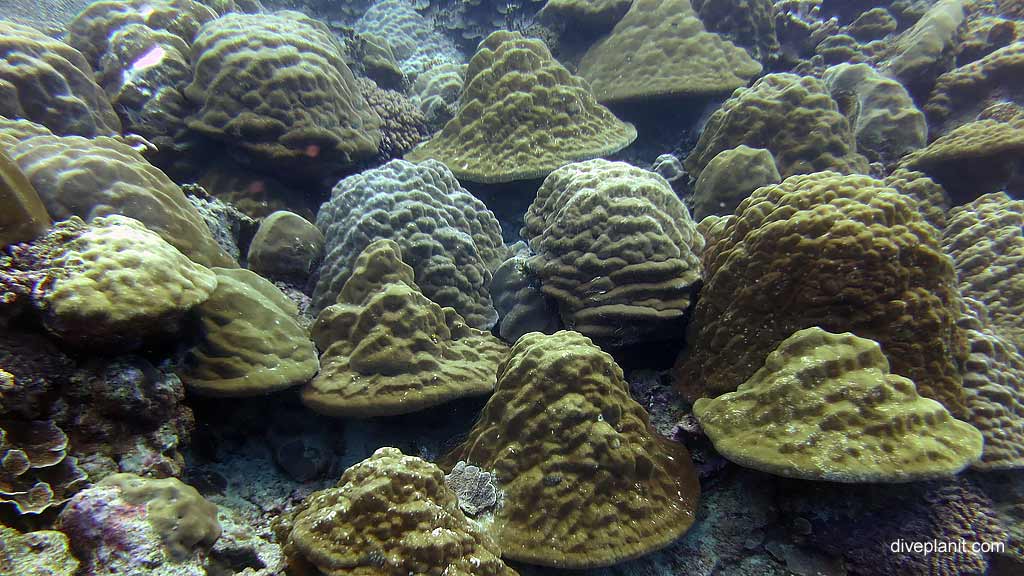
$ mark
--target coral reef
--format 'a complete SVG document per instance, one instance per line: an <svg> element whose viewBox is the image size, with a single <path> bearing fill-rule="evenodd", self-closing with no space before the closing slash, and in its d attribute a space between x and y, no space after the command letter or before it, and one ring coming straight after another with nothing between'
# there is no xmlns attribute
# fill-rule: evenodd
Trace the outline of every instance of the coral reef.
<svg viewBox="0 0 1024 576"><path fill-rule="evenodd" d="M529 264L541 281L541 290L557 303L564 325L589 337L603 347L618 348L643 342L673 339L682 331L685 315L693 301L702 272L700 262L703 240L683 203L664 179L654 173L626 164L597 159L563 166L548 175L527 212L521 234L536 254Z"/></svg>
<svg viewBox="0 0 1024 576"><path fill-rule="evenodd" d="M490 334L470 327L454 309L443 308L423 295L415 284L413 269L403 262L399 244L383 238L369 244L360 255L335 304L320 312L312 331L317 347L322 350L321 371L303 391L303 402L314 410L328 415L366 417L409 413L462 397L487 394L494 388L494 371L508 348Z"/></svg>
<svg viewBox="0 0 1024 576"><path fill-rule="evenodd" d="M425 116L413 102L397 91L381 89L373 81L366 79L358 79L357 84L370 109L374 111L381 119L381 141L379 147L379 157L386 160L401 156L413 148L428 136Z"/></svg>
<svg viewBox="0 0 1024 576"><path fill-rule="evenodd" d="M346 470L337 486L309 495L295 515L280 531L287 540L285 548L291 572L298 574L319 574L381 576L395 574L445 574L449 576L513 576L517 573L502 563L498 546L467 519L459 508L457 497L445 484L442 469L419 458L403 455L397 448L378 449L370 458Z"/></svg>
<svg viewBox="0 0 1024 576"><path fill-rule="evenodd" d="M415 10L415 4L408 0L376 0L355 23L354 28L362 34L372 34L387 41L403 72L415 81L418 76L438 64L451 63L460 63L464 61L455 46L449 38L435 29L427 19Z"/></svg>
<svg viewBox="0 0 1024 576"><path fill-rule="evenodd" d="M498 333L503 340L513 343L524 334L535 331L550 334L562 327L555 303L541 291L539 280L527 264L531 254L527 248L521 244L522 248L495 269L491 282L488 289L499 317Z"/></svg>
<svg viewBox="0 0 1024 576"><path fill-rule="evenodd" d="M763 366L735 390L712 399L702 398L694 403L694 413L719 452L738 464L782 476L838 482L901 482L925 480L954 475L981 457L983 435L967 423L954 419L939 402L919 396L912 380L889 373L889 363L876 342L849 334L833 334L814 326L795 332L768 355Z"/></svg>
<svg viewBox="0 0 1024 576"><path fill-rule="evenodd" d="M685 166L696 178L712 159L722 151L744 144L753 148L765 148L772 153L779 173L784 178L797 174L828 170L844 173L865 173L868 167L866 159L856 152L855 137L847 119L843 117L825 85L815 78L779 72L762 77L749 88L740 88L710 117L695 148L686 159Z"/></svg>
<svg viewBox="0 0 1024 576"><path fill-rule="evenodd" d="M939 230L944 230L947 221L946 212L950 207L951 200L943 187L928 177L924 173L898 168L885 178L886 185L912 197L918 201L918 208L923 218Z"/></svg>
<svg viewBox="0 0 1024 576"><path fill-rule="evenodd" d="M740 48L716 34L707 32L688 0L634 0L629 12L618 22L610 34L590 48L579 63L579 74L591 84L597 100L603 103L640 99L655 96L688 96L727 93L746 84L761 72L761 65Z"/></svg>
<svg viewBox="0 0 1024 576"><path fill-rule="evenodd" d="M88 225L76 217L60 223L48 234L33 244L31 249L17 258L15 268L47 274L47 280L36 287L33 296L45 314L46 326L64 340L80 346L104 348L137 345L139 340L149 335L175 334L183 314L207 299L217 285L217 278L207 268L194 263L140 222L124 216L113 215L96 218Z"/></svg>
<svg viewBox="0 0 1024 576"><path fill-rule="evenodd" d="M957 363L966 357L966 344L955 324L960 308L953 261L941 251L939 232L921 217L915 199L869 177L825 172L789 177L780 184L758 189L740 204L734 215L717 221L705 234L707 242L704 254L705 281L687 339L691 346L680 358L676 368L677 382L690 398L712 397L734 390L762 366L768 353L797 330L817 326L834 333L849 332L878 342L895 373L913 380L922 396L940 401L956 418L964 415L964 397Z"/></svg>
<svg viewBox="0 0 1024 576"><path fill-rule="evenodd" d="M209 164L198 178L198 182L210 195L230 204L249 217L257 219L263 218L276 211L282 210L294 212L310 220L314 219L318 199L313 198L305 187L292 185L282 180L256 171L248 165L227 157L219 157Z"/></svg>
<svg viewBox="0 0 1024 576"><path fill-rule="evenodd" d="M87 480L87 475L78 467L77 458L67 455L68 439L64 431L51 421L44 420L26 421L9 421L0 421L0 460L4 464L0 470L0 505L11 504L18 514L39 514L52 507L58 507L69 499Z"/></svg>
<svg viewBox="0 0 1024 576"><path fill-rule="evenodd" d="M691 200L693 208L693 218L699 221L710 215L726 216L732 213L742 200L759 187L782 182L771 153L764 149L756 149L742 144L735 148L724 150L711 159L701 172L697 180Z"/></svg>
<svg viewBox="0 0 1024 576"><path fill-rule="evenodd" d="M694 521L699 485L686 448L658 437L641 406L631 399L622 371L613 359L577 332L560 331L551 336L532 332L520 338L498 370L498 386L466 441L445 457L448 462L462 461L494 473L505 500L487 526L507 558L542 565L575 568L606 566L658 550L684 533ZM554 510L558 514L538 514L537 510Z"/></svg>
<svg viewBox="0 0 1024 576"><path fill-rule="evenodd" d="M229 14L205 24L193 43L194 80L185 89L185 96L199 108L186 122L190 129L241 148L263 161L266 166L295 178L298 167L304 176L341 170L377 153L381 138L379 117L367 104L342 56L343 48L326 26L299 13L286 11L268 15Z"/></svg>
<svg viewBox="0 0 1024 576"><path fill-rule="evenodd" d="M960 27L966 17L962 0L938 0L915 24L888 43L879 60L878 67L881 72L897 80L916 98L923 98L933 86L937 76L955 67L955 54L960 38Z"/></svg>
<svg viewBox="0 0 1024 576"><path fill-rule="evenodd" d="M412 89L413 99L420 108L430 133L435 133L443 128L446 123L454 117L463 88L463 79L465 72L465 65L450 63L443 63L430 68L419 75Z"/></svg>
<svg viewBox="0 0 1024 576"><path fill-rule="evenodd" d="M299 286L303 286L311 273L319 263L322 256L324 241L323 235L317 227L304 218L294 213L286 211L276 211L262 220L250 245L247 260L249 268L263 277L284 280Z"/></svg>
<svg viewBox="0 0 1024 576"><path fill-rule="evenodd" d="M23 533L0 524L0 571L5 574L24 576L75 576L80 564L76 558L72 555L67 537L59 531L48 530Z"/></svg>
<svg viewBox="0 0 1024 576"><path fill-rule="evenodd" d="M611 30L615 25L627 13L634 0L548 0L538 14L539 18L544 21L573 30L583 30L590 35L599 36Z"/></svg>
<svg viewBox="0 0 1024 576"><path fill-rule="evenodd" d="M456 115L438 134L406 155L407 160L418 161L433 158L444 162L457 177L477 182L494 183L543 177L558 167L569 162L600 156L620 150L635 140L637 134L633 126L618 120L609 110L598 104L584 80L572 74L554 59L542 41L524 38L520 33L499 31L491 34L481 43L466 72L464 89Z"/></svg>
<svg viewBox="0 0 1024 576"><path fill-rule="evenodd" d="M1013 342L1001 336L991 324L986 306L982 302L965 297L964 313L958 324L963 329L970 348L970 353L964 365L963 382L970 421L984 436L984 450L981 460L973 464L976 469L988 470L1024 467L1024 356Z"/></svg>
<svg viewBox="0 0 1024 576"><path fill-rule="evenodd" d="M37 192L18 166L7 154L0 150L0 247L5 247L13 243L29 241L45 232L51 224L50 218Z"/></svg>
<svg viewBox="0 0 1024 576"><path fill-rule="evenodd" d="M189 388L201 394L226 397L261 395L307 382L319 369L316 352L305 330L297 321L298 310L294 303L269 281L248 270L212 268L217 280L216 288L197 309L202 326L200 341L187 352L177 373Z"/></svg>
<svg viewBox="0 0 1024 576"><path fill-rule="evenodd" d="M210 266L232 266L237 265L214 241L206 224L179 187L162 172L148 163L138 152L120 141L109 137L85 138L41 135L20 140L8 152L32 183L53 219L63 220L75 215L88 221L96 217L117 214L136 219L198 264ZM19 137L18 133L5 127L0 129L13 137Z"/></svg>
<svg viewBox="0 0 1024 576"><path fill-rule="evenodd" d="M79 51L32 28L8 22L0 22L0 116L27 119L45 125L57 134L91 136L117 134L121 129L120 122L105 94L93 79L93 70Z"/></svg>
<svg viewBox="0 0 1024 576"><path fill-rule="evenodd" d="M692 5L708 30L721 35L736 44L748 50L751 56L762 63L770 62L777 58L780 47L776 34L774 15L774 8L772 0L691 0Z"/></svg>
<svg viewBox="0 0 1024 576"><path fill-rule="evenodd" d="M331 200L322 206L317 217L317 225L325 236L325 256L313 294L314 311L318 311L334 303L344 284L349 278L359 253L374 240L387 238L399 243L406 262L415 270L416 281L425 296L443 306L451 306L473 327L490 328L498 318L487 291L492 271L506 257L499 224L485 205L467 192L444 165L434 160L416 164L396 159L384 165L341 180L334 188Z"/></svg>
<svg viewBox="0 0 1024 576"><path fill-rule="evenodd" d="M475 516L498 505L502 496L496 485L495 475L461 461L453 467L452 472L445 476L445 484L454 491L458 498L460 508L468 515Z"/></svg>
<svg viewBox="0 0 1024 576"><path fill-rule="evenodd" d="M897 82L880 74L867 64L840 64L825 71L823 79L833 99L837 101L853 129L857 151L865 156L870 161L891 165L908 153L924 147L927 142L928 128L924 115L915 105L905 88Z"/></svg>
<svg viewBox="0 0 1024 576"><path fill-rule="evenodd" d="M943 238L943 249L953 257L962 294L980 301L987 307L993 326L1002 336L1011 340L1024 351L1024 201L1012 199L1004 193L984 195L971 203L951 210Z"/></svg>

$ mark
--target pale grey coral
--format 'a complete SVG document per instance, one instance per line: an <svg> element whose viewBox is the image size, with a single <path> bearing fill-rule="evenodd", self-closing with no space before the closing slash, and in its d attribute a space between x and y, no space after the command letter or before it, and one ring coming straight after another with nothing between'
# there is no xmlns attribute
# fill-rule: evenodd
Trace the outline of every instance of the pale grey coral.
<svg viewBox="0 0 1024 576"><path fill-rule="evenodd" d="M503 262L494 272L489 289L500 319L498 332L501 338L508 342L513 343L524 334L535 331L551 334L560 329L561 324L556 306L540 289L540 281L529 269L528 260L531 255L524 243L519 243L522 248L512 247L517 253Z"/></svg>
<svg viewBox="0 0 1024 576"><path fill-rule="evenodd" d="M462 187L448 168L433 159L416 164L401 160L394 160L384 165L341 180L334 188L331 200L322 206L316 222L325 237L325 257L313 295L314 310L318 311L334 303L343 284L350 276L357 257L367 245L380 238L390 238L401 246L404 261L415 269L415 280L427 297L443 306L451 306L464 316L470 326L489 329L496 322L497 316L487 290L493 269L504 259L505 251L498 222L491 211Z"/></svg>
<svg viewBox="0 0 1024 576"><path fill-rule="evenodd" d="M411 78L415 78L420 74L435 65L446 62L460 62L464 60L453 43L445 36L434 29L429 20L420 15L408 0L377 0L355 24L356 31L365 34L374 34L388 41L403 72Z"/></svg>
<svg viewBox="0 0 1024 576"><path fill-rule="evenodd" d="M486 510L493 508L500 503L500 492L496 485L496 475L491 472L487 472L476 466L470 465L463 461L459 461L445 477L445 482L457 495L460 508L468 515L475 516Z"/></svg>
<svg viewBox="0 0 1024 576"><path fill-rule="evenodd" d="M466 66L453 63L444 63L432 67L420 74L413 86L413 99L419 107L425 118L428 129L432 132L438 132L455 114L462 91Z"/></svg>

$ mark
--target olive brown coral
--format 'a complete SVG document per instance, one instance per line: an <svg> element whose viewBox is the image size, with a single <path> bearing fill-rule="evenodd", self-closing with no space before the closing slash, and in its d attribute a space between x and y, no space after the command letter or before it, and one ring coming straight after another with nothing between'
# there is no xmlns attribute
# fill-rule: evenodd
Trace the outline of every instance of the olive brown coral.
<svg viewBox="0 0 1024 576"><path fill-rule="evenodd" d="M442 161L460 178L478 182L494 183L543 177L556 168L570 162L605 155L622 149L636 139L636 129L630 124L621 122L606 108L598 104L585 81L573 75L556 60L542 41L526 38L517 32L499 31L491 34L482 42L469 64L458 111L438 134L406 155L407 160L418 161L433 158Z"/></svg>
<svg viewBox="0 0 1024 576"><path fill-rule="evenodd" d="M50 218L37 192L19 167L4 151L0 148L0 249L13 243L29 241L47 230L50 224Z"/></svg>
<svg viewBox="0 0 1024 576"><path fill-rule="evenodd" d="M456 495L446 486L443 470L419 458L404 455L397 448L379 448L370 458L346 469L337 486L311 494L287 525L285 550L289 563L289 573L340 576L405 576L409 574L443 574L447 576L515 576L516 572L502 563L500 550L494 541L468 520L460 509Z"/></svg>
<svg viewBox="0 0 1024 576"><path fill-rule="evenodd" d="M889 372L889 363L876 342L847 333L833 334L814 326L795 332L768 355L763 366L736 390L713 399L701 398L694 405L694 413L717 450L737 464L782 476L839 482L901 482L922 480L954 475L981 457L982 433L965 422L954 419L940 403L920 396L911 380Z"/></svg>
<svg viewBox="0 0 1024 576"><path fill-rule="evenodd" d="M677 364L677 382L689 397L714 396L734 390L762 366L766 356L795 331L816 326L835 333L847 331L878 342L896 373L912 379L921 395L939 401L957 417L964 415L964 397L957 363L966 357L966 344L955 324L960 308L953 261L941 251L939 232L921 217L916 199L869 177L825 172L789 177L780 184L758 189L740 204L734 215L722 219L709 228L704 256L705 280L688 339L691 346Z"/></svg>
<svg viewBox="0 0 1024 576"><path fill-rule="evenodd" d="M824 84L818 79L785 73L766 75L751 87L738 89L709 119L695 148L686 159L685 166L695 178L719 152L742 145L770 150L782 177L830 169L842 173L867 172L867 160L856 151L855 137L847 119L843 117Z"/></svg>
<svg viewBox="0 0 1024 576"><path fill-rule="evenodd" d="M649 423L647 413L631 398L622 371L612 358L579 333L561 331L549 336L534 332L521 337L498 370L498 386L468 438L445 459L453 464L459 460L495 473L505 501L487 527L502 548L504 557L536 564L573 568L607 566L661 548L686 532L693 522L700 488L686 448L658 436Z"/></svg>
<svg viewBox="0 0 1024 576"><path fill-rule="evenodd" d="M662 176L624 163L597 159L567 165L552 172L545 180L526 214L522 235L537 255L529 263L540 279L543 292L557 302L564 325L587 336L602 345L615 348L647 341L673 339L681 332L685 316L693 300L701 276L700 255L704 243L685 206Z"/></svg>
<svg viewBox="0 0 1024 576"><path fill-rule="evenodd" d="M334 303L343 285L349 278L360 252L375 240L387 237L401 246L405 261L415 270L415 280L425 296L443 306L452 306L472 327L491 328L497 319L487 289L493 271L505 257L500 227L497 220L484 204L459 185L452 172L439 162L431 160L416 164L396 159L384 165L341 180L334 188L331 200L321 206L316 223L325 236L325 256L313 294L313 305L316 312Z"/></svg>
<svg viewBox="0 0 1024 576"><path fill-rule="evenodd" d="M740 202L756 189L762 186L780 183L781 177L769 150L752 148L742 144L735 148L724 150L716 155L701 172L696 182L691 200L693 208L693 217L698 221L709 215L730 215Z"/></svg>
<svg viewBox="0 0 1024 576"><path fill-rule="evenodd" d="M316 352L305 330L297 320L298 308L275 285L249 270L213 268L217 281L216 288L205 302L197 308L202 326L202 335L198 343L188 350L178 372L184 383L200 394L227 397L250 396L268 393L307 382L319 369Z"/></svg>
<svg viewBox="0 0 1024 576"><path fill-rule="evenodd" d="M188 128L246 150L269 164L269 168L287 171L296 167L323 170L340 169L376 154L381 138L379 116L369 108L343 58L343 50L338 40L324 25L299 13L286 11L272 14L254 15L231 13L205 24L192 45L194 80L185 90L186 97L198 106L198 111L187 119Z"/></svg>
<svg viewBox="0 0 1024 576"><path fill-rule="evenodd" d="M320 373L304 388L302 396L306 405L319 412L335 416L368 417L409 413L461 397L487 394L494 388L495 369L507 350L506 346L488 333L469 327L453 308L443 308L423 295L415 283L412 269L402 261L401 250L395 242L383 239L372 243L360 254L336 304L321 311L313 328L313 337L322 352Z"/></svg>
<svg viewBox="0 0 1024 576"><path fill-rule="evenodd" d="M592 86L597 100L604 103L631 100L654 96L686 96L727 93L746 84L761 72L761 65L749 56L746 51L714 33L707 32L688 0L635 0L627 13L616 25L610 34L590 48L580 62L579 72Z"/></svg>
<svg viewBox="0 0 1024 576"><path fill-rule="evenodd" d="M87 480L86 474L78 468L76 458L67 455L68 437L56 424L49 420L27 421L0 421L0 504L11 504L19 514L39 514L51 507L58 506L68 500Z"/></svg>
<svg viewBox="0 0 1024 576"><path fill-rule="evenodd" d="M121 124L105 94L93 79L93 70L77 50L32 28L0 20L0 115L10 118L24 118L43 124L58 134L90 136L120 133Z"/></svg>

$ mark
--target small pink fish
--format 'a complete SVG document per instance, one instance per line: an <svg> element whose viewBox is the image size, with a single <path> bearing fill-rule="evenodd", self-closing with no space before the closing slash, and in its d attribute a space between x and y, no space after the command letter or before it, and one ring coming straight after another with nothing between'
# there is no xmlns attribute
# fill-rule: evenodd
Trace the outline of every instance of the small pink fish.
<svg viewBox="0 0 1024 576"><path fill-rule="evenodd" d="M159 45L154 45L152 48L134 62L130 68L134 71L139 71L158 65L162 60L166 53L163 47Z"/></svg>

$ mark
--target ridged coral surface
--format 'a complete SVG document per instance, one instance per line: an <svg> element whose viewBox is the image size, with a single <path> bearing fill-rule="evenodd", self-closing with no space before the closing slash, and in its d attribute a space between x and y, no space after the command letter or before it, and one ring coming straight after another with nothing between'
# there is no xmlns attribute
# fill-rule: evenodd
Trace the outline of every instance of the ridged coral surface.
<svg viewBox="0 0 1024 576"><path fill-rule="evenodd" d="M987 307L980 301L965 297L965 311L959 323L969 343L970 353L964 365L964 386L969 414L968 421L982 432L985 441L982 459L974 464L975 468L984 470L1024 468L1024 356L1014 343L1000 334L989 319Z"/></svg>
<svg viewBox="0 0 1024 576"><path fill-rule="evenodd" d="M298 308L271 282L248 270L214 268L218 286L197 310L202 326L200 341L187 352L178 374L186 385L201 394L228 397L260 395L307 382L319 369L316 352L305 329L297 321Z"/></svg>
<svg viewBox="0 0 1024 576"><path fill-rule="evenodd" d="M207 299L217 285L217 279L211 271L193 262L138 221L119 215L95 218L87 227L77 218L63 225L77 232L71 240L65 240L59 228L52 233L57 244L50 248L53 257L47 266L56 270L55 279L42 293L41 305L45 308L49 327L66 339L87 346L105 346L147 334L173 333L175 324L187 311Z"/></svg>
<svg viewBox="0 0 1024 576"><path fill-rule="evenodd" d="M469 327L454 309L443 308L423 295L413 280L413 270L401 260L401 248L391 240L378 240L367 247L358 258L352 275L343 288L337 303L321 311L313 328L313 337L322 352L321 371L303 391L303 401L314 410L333 416L368 417L409 413L462 397L488 394L494 388L496 367L507 351L506 346L488 333Z"/></svg>
<svg viewBox="0 0 1024 576"><path fill-rule="evenodd" d="M432 157L445 163L458 177L477 182L492 183L543 177L556 168L569 162L601 156L620 150L635 140L637 135L634 127L617 119L608 109L598 104L585 80L573 75L555 59L542 41L526 38L517 32L499 31L491 34L481 43L469 64L458 111L438 134L406 155L407 159L418 162Z"/></svg>
<svg viewBox="0 0 1024 576"><path fill-rule="evenodd" d="M80 52L66 44L29 27L3 21L0 24L0 115L12 118L25 118L45 125L57 134L91 136L120 133L121 125L106 95L93 79L93 70Z"/></svg>
<svg viewBox="0 0 1024 576"><path fill-rule="evenodd" d="M49 508L59 506L68 500L74 492L82 487L87 480L87 475L78 467L76 458L68 456L68 437L56 424L47 420L24 421L2 420L0 427L0 504L11 504L18 514L40 514Z"/></svg>
<svg viewBox="0 0 1024 576"><path fill-rule="evenodd" d="M867 172L867 160L856 152L855 138L848 121L842 116L824 84L816 78L784 73L763 76L749 88L740 88L710 117L695 148L684 162L691 175L698 176L708 163L721 151L744 144L751 147L768 149L773 155L779 172L783 178L796 174L832 170L843 173Z"/></svg>
<svg viewBox="0 0 1024 576"><path fill-rule="evenodd" d="M946 134L958 126L973 119L987 106L1002 101L1015 101L1019 104L1024 104L1024 98L1019 91L1024 88L1024 41L1018 41L995 51L981 59L950 71L940 76L924 107L928 117L933 138Z"/></svg>
<svg viewBox="0 0 1024 576"><path fill-rule="evenodd" d="M706 235L705 280L688 339L691 348L682 355L676 371L677 382L690 397L714 396L734 390L760 368L769 352L797 330L817 326L835 333L847 331L879 342L895 373L913 379L921 395L939 401L956 416L964 414L964 398L957 363L966 356L966 345L955 324L960 309L952 260L941 251L939 231L922 219L915 200L870 177L826 172L790 177L779 184L758 189L739 205L734 215L719 220Z"/></svg>
<svg viewBox="0 0 1024 576"><path fill-rule="evenodd" d="M749 56L746 51L714 33L707 32L688 0L635 0L627 13L616 25L610 34L590 48L580 62L579 72L592 86L599 102L614 102L666 95L685 96L727 93L746 84L761 72L761 65Z"/></svg>
<svg viewBox="0 0 1024 576"><path fill-rule="evenodd" d="M549 174L526 213L522 235L537 255L529 261L540 280L543 292L557 302L564 324L606 346L617 347L647 341L677 338L682 330L684 317L694 298L701 275L700 255L704 242L682 201L661 176L625 163L598 159L566 165Z"/></svg>
<svg viewBox="0 0 1024 576"><path fill-rule="evenodd" d="M331 199L320 208L316 223L325 236L325 256L313 294L313 308L318 311L334 303L362 250L375 240L385 238L393 240L401 247L405 260L415 271L415 280L427 297L443 306L451 306L462 315L471 327L490 328L497 320L487 289L492 270L504 259L505 252L498 221L485 205L466 191L443 164L431 160L416 165L399 159L384 165L341 180L334 188Z"/></svg>
<svg viewBox="0 0 1024 576"><path fill-rule="evenodd" d="M162 172L150 164L136 151L122 142L108 137L92 138L48 136L44 135L19 142L10 149L10 154L29 178L52 217L59 220L75 215L87 220L100 216L119 214L136 219L197 263L210 266L235 266L233 259L217 245L204 221L179 187Z"/></svg>
<svg viewBox="0 0 1024 576"><path fill-rule="evenodd" d="M735 391L712 399L698 399L693 412L718 451L735 463L781 476L843 482L898 482L923 480L953 475L981 457L982 434L968 424L953 418L940 403L920 396L911 380L889 372L889 363L876 342L847 333L836 335L816 327L799 330L784 341L765 359L765 364Z"/></svg>
<svg viewBox="0 0 1024 576"><path fill-rule="evenodd" d="M189 128L211 137L245 149L279 169L300 166L313 168L342 167L375 155L381 139L380 119L368 106L343 58L343 48L326 26L299 13L285 11L272 14L252 15L232 13L205 24L194 41L192 54L194 80L185 90L185 96L199 108L187 121Z"/></svg>
<svg viewBox="0 0 1024 576"><path fill-rule="evenodd" d="M456 495L445 484L443 470L419 458L403 455L397 448L379 448L370 458L346 470L336 487L316 492L305 499L293 521L285 549L292 571L337 576L406 576L410 574L443 574L447 576L515 576L516 572L501 562L499 546L468 520L459 507Z"/></svg>
<svg viewBox="0 0 1024 576"><path fill-rule="evenodd" d="M561 331L551 335L532 333L522 336L498 370L498 386L466 441L445 458L453 464L460 460L495 473L505 499L488 528L502 548L505 557L534 564L572 568L608 566L659 549L683 534L694 521L700 488L687 451L682 445L663 439L651 428L646 411L630 397L629 387L613 358L577 332Z"/></svg>
<svg viewBox="0 0 1024 576"><path fill-rule="evenodd" d="M948 224L943 236L943 247L954 260L962 294L983 302L987 308L994 328L1024 350L1024 201L1012 199L1004 193L983 195L973 202L950 211Z"/></svg>

